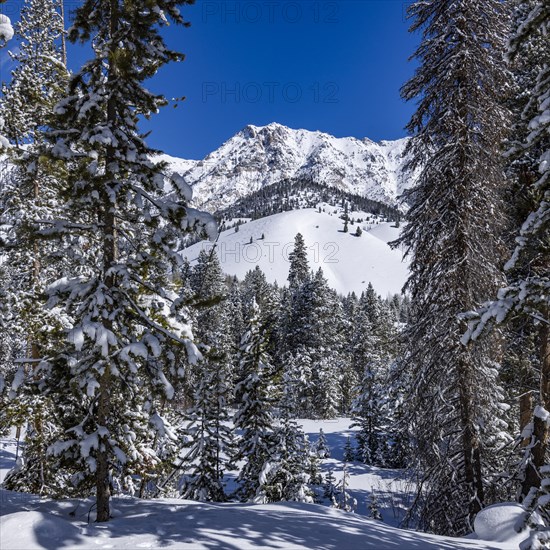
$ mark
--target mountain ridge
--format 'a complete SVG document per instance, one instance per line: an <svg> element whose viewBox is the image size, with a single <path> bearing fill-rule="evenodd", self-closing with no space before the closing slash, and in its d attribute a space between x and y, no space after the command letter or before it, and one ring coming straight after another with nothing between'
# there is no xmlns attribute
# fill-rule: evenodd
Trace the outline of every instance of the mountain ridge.
<svg viewBox="0 0 550 550"><path fill-rule="evenodd" d="M409 138L382 141L377 143L367 138L362 139L351 137L338 138L324 132L290 128L274 122L265 126L248 125L225 142L217 149L201 160L188 160L163 154L157 157L168 163L169 169L180 174L193 189L193 205L212 212L226 208L240 199L265 187L284 180L308 180L314 183L335 188L404 209L398 198L404 190L414 184L417 175L407 170L405 148Z"/></svg>

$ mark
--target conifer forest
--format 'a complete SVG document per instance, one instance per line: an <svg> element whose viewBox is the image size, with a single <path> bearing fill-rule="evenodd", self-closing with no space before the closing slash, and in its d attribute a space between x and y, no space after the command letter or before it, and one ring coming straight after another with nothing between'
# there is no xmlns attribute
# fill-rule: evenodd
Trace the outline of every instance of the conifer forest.
<svg viewBox="0 0 550 550"><path fill-rule="evenodd" d="M0 548L246 548L383 549L550 549L550 4L543 0L416 0L405 5L407 24L419 47L401 54L412 66L398 93L412 113L401 141L375 143L281 126L248 126L201 162L170 157L149 143L158 131L151 124L177 105L158 77L185 59L188 32L219 3L199 0L0 0ZM184 77L177 83L179 96L189 94ZM259 249L262 262L249 259Z"/></svg>

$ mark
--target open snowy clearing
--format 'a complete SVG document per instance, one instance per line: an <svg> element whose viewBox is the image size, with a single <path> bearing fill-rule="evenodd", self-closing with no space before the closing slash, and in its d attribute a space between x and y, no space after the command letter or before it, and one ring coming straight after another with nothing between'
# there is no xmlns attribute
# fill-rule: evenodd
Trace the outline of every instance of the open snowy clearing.
<svg viewBox="0 0 550 550"><path fill-rule="evenodd" d="M378 294L385 298L387 294L400 293L408 275L408 264L402 261L402 253L399 249L392 250L387 243L397 238L400 230L391 223L370 224L366 221L349 226L349 232L344 234L340 209L322 203L323 212L310 208L285 212L248 222L240 226L237 233L234 228L222 232L217 242L217 252L223 271L230 275L235 275L242 280L247 272L258 265L265 274L268 281L286 285L289 268L288 254L292 251L295 235L301 232L306 243L310 268L315 271L321 266L330 286L343 295L353 291L359 294L365 290L370 282ZM201 249L211 250L213 243L201 242L186 249L183 254L192 262L197 259ZM350 217L365 219L373 214L361 212L349 212ZM354 235L358 224L364 233L359 237Z"/></svg>
<svg viewBox="0 0 550 550"><path fill-rule="evenodd" d="M434 550L445 549L518 549L518 540L500 543L469 539L454 539L399 529L395 527L399 522L410 495L405 482L397 479L400 472L369 467L359 463L347 465L350 473L349 492L357 501L356 513L348 513L322 505L291 503L261 505L230 503L201 503L177 499L142 500L133 498L113 498L113 519L107 524L95 524L91 500L42 500L37 496L0 490L0 549L5 550L22 550L75 548L79 549L100 548L127 549L150 548L187 549L332 549L336 550L359 549L393 550L400 549ZM332 456L322 462L322 471L332 469L337 480L341 479L343 464L343 447L348 435L353 435L348 418L324 421L304 420L300 422L313 442L321 427L325 432ZM0 475L2 479L14 463L16 446L14 437L0 440ZM368 512L367 504L373 489L377 494L383 522L364 517Z"/></svg>

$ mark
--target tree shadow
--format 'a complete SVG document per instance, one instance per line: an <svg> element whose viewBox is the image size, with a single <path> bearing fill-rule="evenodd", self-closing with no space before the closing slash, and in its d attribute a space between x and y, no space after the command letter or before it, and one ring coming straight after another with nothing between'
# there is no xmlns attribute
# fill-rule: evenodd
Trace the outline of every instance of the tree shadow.
<svg viewBox="0 0 550 550"><path fill-rule="evenodd" d="M261 548L301 548L325 550L367 549L386 550L398 549L423 550L463 550L485 548L489 550L499 548L478 541L444 538L392 528L382 523L322 506L293 503L284 503L268 505L234 504L212 504L173 500L114 499L114 506L118 511L119 516L104 524L85 524L59 517L55 512L55 503L49 502L50 513L33 524L36 548L59 549L71 546L89 547L106 546L113 548L210 548L220 550L239 550L246 547Z"/></svg>

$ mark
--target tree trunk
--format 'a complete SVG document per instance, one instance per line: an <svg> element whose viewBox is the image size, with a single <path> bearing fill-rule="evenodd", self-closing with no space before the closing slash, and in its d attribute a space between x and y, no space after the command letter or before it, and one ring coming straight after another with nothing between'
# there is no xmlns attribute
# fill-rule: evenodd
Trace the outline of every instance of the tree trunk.
<svg viewBox="0 0 550 550"><path fill-rule="evenodd" d="M109 468L109 457L108 438L104 436L100 438L99 448L97 454L96 488L97 522L104 522L109 520L110 516L110 491ZM110 414L110 369L107 363L105 369L100 379L100 389L97 422L98 426L103 427L107 427L108 421Z"/></svg>
<svg viewBox="0 0 550 550"><path fill-rule="evenodd" d="M530 422L531 422L534 408L534 402L533 395L532 391L528 391L519 397L520 419L520 432L521 434ZM524 448L528 446L530 441L529 437L523 439L521 443L521 447Z"/></svg>
<svg viewBox="0 0 550 550"><path fill-rule="evenodd" d="M474 518L481 509L484 500L481 465L481 454L479 446L479 440L475 429L475 425L472 414L471 375L470 377L471 368L469 364L471 360L470 356L472 352L470 347L459 360L459 371L460 376L459 387L459 400L461 411L462 435L462 449L464 464L464 469L465 483L469 491L468 516L469 524L473 525Z"/></svg>
<svg viewBox="0 0 550 550"><path fill-rule="evenodd" d="M62 61L65 68L67 68L67 49L66 45L65 22L65 15L64 0L60 0L59 7L60 5L60 15L63 22L63 32L61 36Z"/></svg>
<svg viewBox="0 0 550 550"><path fill-rule="evenodd" d="M532 461L527 465L521 491L521 500L527 496L532 487L540 488L541 480L540 469L546 462L546 457L548 452L550 431L546 421L536 415L533 415L533 434L531 438L532 451L531 449ZM548 310L546 310L545 320L541 321L540 336L540 388L539 405L550 412L550 325L548 322Z"/></svg>
<svg viewBox="0 0 550 550"><path fill-rule="evenodd" d="M108 270L117 263L118 258L116 216L116 201L112 201L110 194L107 189L111 182L105 180L103 192L103 259L104 281L108 293L115 287L115 275ZM104 522L110 519L110 506L109 451L108 436L103 436L100 441L97 457L96 486L97 522ZM111 370L109 362L107 361L100 379L97 425L107 430L111 414ZM118 0L110 0L110 37L112 41L107 80L107 87L113 86L117 76L114 64L116 45L113 39L118 29ZM113 128L116 123L117 114L116 107L116 99L112 92L107 104L107 121ZM106 157L106 166L109 167L115 158L115 152L112 146L108 146ZM104 321L104 325L107 330L113 331L113 321L109 318Z"/></svg>

